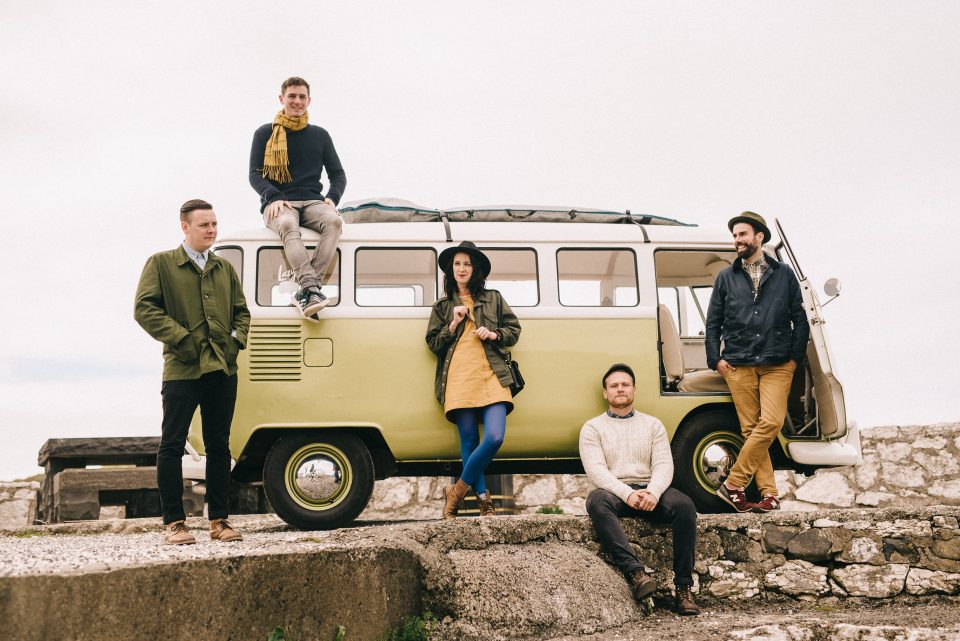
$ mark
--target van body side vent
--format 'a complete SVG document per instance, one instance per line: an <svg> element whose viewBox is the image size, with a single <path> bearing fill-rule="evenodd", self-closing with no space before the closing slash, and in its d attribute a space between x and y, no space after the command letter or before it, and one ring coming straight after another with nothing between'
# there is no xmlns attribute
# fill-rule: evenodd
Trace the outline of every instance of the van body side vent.
<svg viewBox="0 0 960 641"><path fill-rule="evenodd" d="M275 321L268 323L254 323L250 329L249 354L250 373L249 380L253 382L297 382L301 380L302 356L302 340L300 323L284 323Z"/></svg>

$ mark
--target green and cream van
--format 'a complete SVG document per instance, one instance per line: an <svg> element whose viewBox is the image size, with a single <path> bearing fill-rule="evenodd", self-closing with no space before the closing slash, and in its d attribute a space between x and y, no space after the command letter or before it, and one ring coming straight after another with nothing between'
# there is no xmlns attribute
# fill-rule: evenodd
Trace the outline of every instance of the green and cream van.
<svg viewBox="0 0 960 641"><path fill-rule="evenodd" d="M675 463L674 485L690 495L701 513L725 509L714 492L742 445L737 417L722 378L706 368L704 344L705 313L716 275L736 258L729 234L654 216L563 207L486 207L432 210L398 200L382 199L343 206L343 236L323 291L332 301L315 322L305 320L290 303L295 290L276 235L265 229L222 236L214 251L231 262L241 277L252 317L248 346L240 355L238 400L230 440L236 482L261 482L276 513L291 525L307 529L337 528L354 520L367 505L376 480L396 476L456 476L460 468L458 435L433 397L435 358L423 340L431 307L442 290L437 260L439 252L464 240L474 241L492 260L488 287L500 290L522 323L523 333L513 353L527 383L509 419L506 438L489 473L581 473L577 439L584 420L605 410L599 378L612 362L629 362L636 374L636 407L663 420L671 437ZM805 363L795 377L784 431L771 448L775 468L810 472L818 467L858 464L861 459L859 432L847 424L842 390L825 338L820 304L777 223L779 242L767 246L794 267L801 284L812 333ZM192 427L184 469L186 478L203 479L202 440L197 419ZM319 236L303 229L308 248ZM837 295L838 285L831 280L827 294Z"/></svg>

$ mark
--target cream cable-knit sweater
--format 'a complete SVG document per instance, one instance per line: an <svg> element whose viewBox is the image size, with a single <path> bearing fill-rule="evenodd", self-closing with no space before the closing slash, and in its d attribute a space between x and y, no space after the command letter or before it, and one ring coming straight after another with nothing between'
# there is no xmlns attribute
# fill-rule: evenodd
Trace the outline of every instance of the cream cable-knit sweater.
<svg viewBox="0 0 960 641"><path fill-rule="evenodd" d="M658 500L672 480L674 469L672 455L666 430L661 421L654 417L637 412L633 417L626 419L614 419L604 413L587 421L582 428L579 437L579 449L581 460L592 489L597 488L608 490L626 502L627 497L634 491L627 483L646 484L648 489Z"/></svg>

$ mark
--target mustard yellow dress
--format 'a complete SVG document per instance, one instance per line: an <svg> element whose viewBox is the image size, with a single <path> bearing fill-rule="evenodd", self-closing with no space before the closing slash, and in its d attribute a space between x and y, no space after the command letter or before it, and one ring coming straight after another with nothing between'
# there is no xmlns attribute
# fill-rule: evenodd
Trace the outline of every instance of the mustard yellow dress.
<svg viewBox="0 0 960 641"><path fill-rule="evenodd" d="M468 309L468 315L462 322L464 326L463 331L455 347L448 370L444 401L444 412L451 421L450 411L458 409L483 407L498 402L508 402L512 405L512 395L509 388L502 386L489 363L482 342L476 334L477 327L473 314L474 302L471 296L462 296L461 300Z"/></svg>

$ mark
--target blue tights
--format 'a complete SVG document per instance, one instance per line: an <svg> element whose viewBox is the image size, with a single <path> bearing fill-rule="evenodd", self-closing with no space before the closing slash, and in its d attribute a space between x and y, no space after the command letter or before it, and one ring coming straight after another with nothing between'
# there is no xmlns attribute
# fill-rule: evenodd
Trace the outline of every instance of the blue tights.
<svg viewBox="0 0 960 641"><path fill-rule="evenodd" d="M460 478L480 495L486 492L484 472L501 446L505 435L507 405L504 401L479 408L468 408L453 410L460 437L463 470ZM482 443L479 434L479 425L482 421L484 427Z"/></svg>

